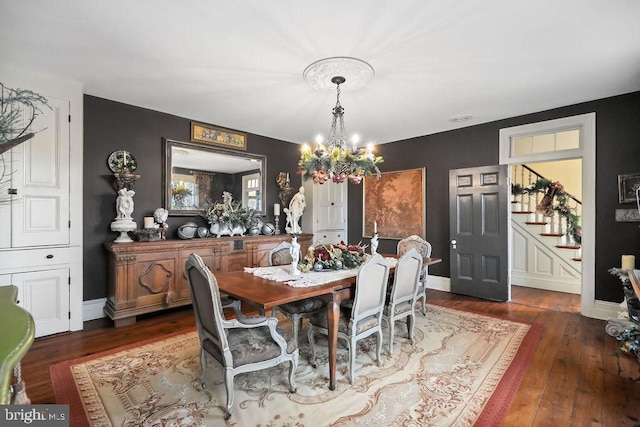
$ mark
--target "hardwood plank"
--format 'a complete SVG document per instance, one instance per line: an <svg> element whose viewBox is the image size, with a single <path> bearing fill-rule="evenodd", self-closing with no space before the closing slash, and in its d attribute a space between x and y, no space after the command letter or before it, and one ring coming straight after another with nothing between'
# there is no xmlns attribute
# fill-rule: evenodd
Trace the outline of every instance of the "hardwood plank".
<svg viewBox="0 0 640 427"><path fill-rule="evenodd" d="M595 426L637 426L640 422L640 384L631 380L640 376L640 365L634 357L620 355L620 373L615 352L618 342L604 332L605 321L585 318L579 314L579 300L576 308L575 295L544 291L528 288L514 287L513 300L507 303L498 303L440 291L427 290L428 303L496 316L515 321L541 324L544 330L529 368L505 418L504 426L533 426L566 425ZM50 365L67 360L101 352L195 326L191 306L165 312L139 316L136 324L115 329L111 322L103 319L85 323L85 330L36 339L23 361L22 370L28 393L34 404L55 402L49 374Z"/></svg>

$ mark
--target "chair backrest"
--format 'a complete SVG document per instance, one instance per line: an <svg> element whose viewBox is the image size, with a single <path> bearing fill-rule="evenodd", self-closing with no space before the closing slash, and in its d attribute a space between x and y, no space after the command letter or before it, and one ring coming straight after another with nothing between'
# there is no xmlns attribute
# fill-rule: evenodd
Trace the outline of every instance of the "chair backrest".
<svg viewBox="0 0 640 427"><path fill-rule="evenodd" d="M389 274L389 263L379 254L375 254L361 266L356 279L356 286L353 304L351 319L355 323L361 319L378 313L382 315L383 308L385 303L387 286Z"/></svg>
<svg viewBox="0 0 640 427"><path fill-rule="evenodd" d="M205 341L208 341L206 345L207 351L213 356L224 366L232 366L232 358L224 328L225 320L217 281L209 269L197 254L191 253L185 264L185 270L191 293L196 323L199 334L201 345L205 346Z"/></svg>
<svg viewBox="0 0 640 427"><path fill-rule="evenodd" d="M394 274L394 281L391 296L391 300L393 304L397 304L415 299L419 284L423 261L422 256L415 248L411 248L401 256L397 263Z"/></svg>
<svg viewBox="0 0 640 427"><path fill-rule="evenodd" d="M268 261L270 266L284 265L291 264L292 260L291 252L292 244L286 241L283 241L269 252Z"/></svg>
<svg viewBox="0 0 640 427"><path fill-rule="evenodd" d="M397 255L401 256L405 253L411 248L415 248L421 256L429 258L431 255L432 248L430 243L416 235L412 235L399 241L397 245Z"/></svg>

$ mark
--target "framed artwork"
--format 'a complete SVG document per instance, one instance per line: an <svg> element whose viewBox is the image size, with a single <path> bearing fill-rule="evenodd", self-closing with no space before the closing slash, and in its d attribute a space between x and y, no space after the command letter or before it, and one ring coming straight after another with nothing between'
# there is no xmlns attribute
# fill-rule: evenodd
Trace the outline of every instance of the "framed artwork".
<svg viewBox="0 0 640 427"><path fill-rule="evenodd" d="M636 173L634 174L618 175L618 185L619 203L632 203L636 202L636 191L640 186L640 173Z"/></svg>
<svg viewBox="0 0 640 427"><path fill-rule="evenodd" d="M363 199L363 236L372 237L376 227L379 238L401 239L413 235L417 235L425 239L426 235L426 183L425 179L426 173L425 168L391 172L383 172L379 181L374 175L364 178Z"/></svg>
<svg viewBox="0 0 640 427"><path fill-rule="evenodd" d="M227 148L237 149L246 151L246 134L239 132L195 122L191 122L191 141L207 144L221 146Z"/></svg>

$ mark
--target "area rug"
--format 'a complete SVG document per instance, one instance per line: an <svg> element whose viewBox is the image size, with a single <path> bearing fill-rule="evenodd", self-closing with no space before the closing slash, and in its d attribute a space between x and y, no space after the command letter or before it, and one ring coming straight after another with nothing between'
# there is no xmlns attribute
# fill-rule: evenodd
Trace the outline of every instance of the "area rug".
<svg viewBox="0 0 640 427"><path fill-rule="evenodd" d="M300 362L296 375L297 393L289 393L287 383L288 365L236 376L233 416L225 422L223 416L226 399L222 371L215 362L211 361L205 390L200 385L199 341L195 331L177 333L169 337L58 364L50 367L56 402L70 404L72 426L279 426L494 426L500 424L526 370L542 331L542 327L432 305L428 305L427 317L416 315L415 346L408 341L405 322L398 322L394 339L394 354L389 357L386 345L383 350L384 365L380 368L375 361L375 338L361 340L358 345L356 369L358 377L353 385L348 380L348 353L339 341L335 392L328 389L328 357L325 340L317 336L317 369L309 364L310 349L305 333L301 333Z"/></svg>

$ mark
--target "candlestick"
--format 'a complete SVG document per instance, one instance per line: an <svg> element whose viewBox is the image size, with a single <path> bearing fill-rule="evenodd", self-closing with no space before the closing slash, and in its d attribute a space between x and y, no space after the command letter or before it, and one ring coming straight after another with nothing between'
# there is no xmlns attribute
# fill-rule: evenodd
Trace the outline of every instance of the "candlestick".
<svg viewBox="0 0 640 427"><path fill-rule="evenodd" d="M635 269L635 256L633 255L622 255L621 262L621 266L622 270L631 270Z"/></svg>
<svg viewBox="0 0 640 427"><path fill-rule="evenodd" d="M275 215L275 234L277 235L281 234L279 226L279 215Z"/></svg>
<svg viewBox="0 0 640 427"><path fill-rule="evenodd" d="M274 214L275 216L279 216L280 214L280 204L276 203L274 205Z"/></svg>

